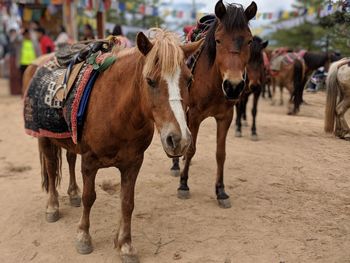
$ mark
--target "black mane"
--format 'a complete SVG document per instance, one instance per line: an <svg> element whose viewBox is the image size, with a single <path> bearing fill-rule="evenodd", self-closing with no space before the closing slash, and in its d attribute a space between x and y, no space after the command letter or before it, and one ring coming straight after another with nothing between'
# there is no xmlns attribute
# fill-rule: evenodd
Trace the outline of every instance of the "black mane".
<svg viewBox="0 0 350 263"><path fill-rule="evenodd" d="M228 4L226 7L226 13L222 20L220 21L228 33L231 33L235 31L239 31L246 30L249 25L242 6L237 4ZM209 65L212 66L215 60L216 56L216 51L215 32L217 28L218 24L218 18L216 18L214 23L210 27L207 33L205 40L205 44L204 50L208 57Z"/></svg>

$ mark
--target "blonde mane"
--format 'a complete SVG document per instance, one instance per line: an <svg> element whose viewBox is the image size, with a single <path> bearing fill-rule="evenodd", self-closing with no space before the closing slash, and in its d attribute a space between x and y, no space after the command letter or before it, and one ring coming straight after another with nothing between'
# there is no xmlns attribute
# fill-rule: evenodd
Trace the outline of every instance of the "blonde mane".
<svg viewBox="0 0 350 263"><path fill-rule="evenodd" d="M176 71L184 62L184 54L180 46L181 44L180 38L177 34L164 30L156 28L152 28L150 31L151 39L153 47L147 55L145 60L145 64L143 70L143 76L150 76L154 75L156 70L164 77L165 76L173 75Z"/></svg>

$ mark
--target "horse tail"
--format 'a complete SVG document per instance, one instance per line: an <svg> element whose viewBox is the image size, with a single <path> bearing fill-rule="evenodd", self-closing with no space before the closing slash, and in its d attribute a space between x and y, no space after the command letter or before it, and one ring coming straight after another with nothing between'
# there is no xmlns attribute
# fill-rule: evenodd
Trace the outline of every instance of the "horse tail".
<svg viewBox="0 0 350 263"><path fill-rule="evenodd" d="M50 144L51 149L50 150L54 157L54 161L56 165L56 169L55 174L56 172L56 179L55 184L56 188L60 184L62 176L62 152L61 148L51 143ZM43 153L42 147L39 142L39 154L41 167L42 187L46 192L48 192L49 182L49 178L47 165L45 161L44 151Z"/></svg>
<svg viewBox="0 0 350 263"><path fill-rule="evenodd" d="M328 133L332 133L334 130L335 115L336 105L338 94L339 84L337 79L338 71L338 63L335 63L331 65L326 81L327 93L326 105L325 116L324 130Z"/></svg>

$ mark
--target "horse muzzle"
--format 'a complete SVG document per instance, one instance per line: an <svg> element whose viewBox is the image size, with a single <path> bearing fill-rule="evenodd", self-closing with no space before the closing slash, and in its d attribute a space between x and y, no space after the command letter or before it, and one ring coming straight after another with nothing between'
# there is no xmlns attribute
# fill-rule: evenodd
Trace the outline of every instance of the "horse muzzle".
<svg viewBox="0 0 350 263"><path fill-rule="evenodd" d="M163 147L164 150L169 157L178 157L183 156L186 152L190 144L192 139L191 135L188 130L186 133L186 136L182 136L182 135L178 133L173 131L168 131L170 132L161 132L161 140Z"/></svg>
<svg viewBox="0 0 350 263"><path fill-rule="evenodd" d="M235 101L239 99L245 87L245 81L242 80L242 81L237 84L233 84L232 82L228 80L224 80L222 84L222 88L224 95L226 99L231 101Z"/></svg>

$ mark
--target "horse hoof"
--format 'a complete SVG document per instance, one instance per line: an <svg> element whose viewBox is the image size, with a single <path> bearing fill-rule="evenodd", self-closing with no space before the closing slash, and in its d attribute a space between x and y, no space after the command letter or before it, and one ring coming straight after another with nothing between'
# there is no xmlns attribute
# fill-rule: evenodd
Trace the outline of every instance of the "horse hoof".
<svg viewBox="0 0 350 263"><path fill-rule="evenodd" d="M238 131L235 132L235 137L240 138L242 137L242 132Z"/></svg>
<svg viewBox="0 0 350 263"><path fill-rule="evenodd" d="M80 207L81 203L81 197L78 195L74 195L76 196L70 196L70 205L73 207Z"/></svg>
<svg viewBox="0 0 350 263"><path fill-rule="evenodd" d="M190 197L190 191L188 190L178 190L177 195L179 199L189 199Z"/></svg>
<svg viewBox="0 0 350 263"><path fill-rule="evenodd" d="M220 208L225 208L223 209L231 208L231 205L230 198L226 198L228 199L218 199L218 204Z"/></svg>
<svg viewBox="0 0 350 263"><path fill-rule="evenodd" d="M171 176L175 177L179 177L181 173L179 169L172 169L170 170Z"/></svg>
<svg viewBox="0 0 350 263"><path fill-rule="evenodd" d="M122 255L121 257L122 263L138 263L140 262L138 256L136 255Z"/></svg>
<svg viewBox="0 0 350 263"><path fill-rule="evenodd" d="M59 220L59 210L57 209L56 211L52 212L46 212L46 218L47 222L52 223L53 223Z"/></svg>
<svg viewBox="0 0 350 263"><path fill-rule="evenodd" d="M83 232L79 232L81 233L78 233L77 238L75 244L77 252L84 255L89 254L93 252L93 248L90 235Z"/></svg>
<svg viewBox="0 0 350 263"><path fill-rule="evenodd" d="M251 140L254 141L258 141L259 139L258 140L258 135L254 134L252 135L251 136Z"/></svg>

